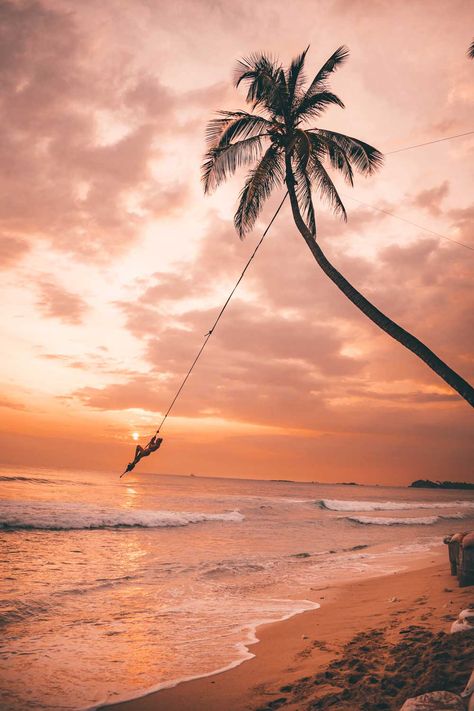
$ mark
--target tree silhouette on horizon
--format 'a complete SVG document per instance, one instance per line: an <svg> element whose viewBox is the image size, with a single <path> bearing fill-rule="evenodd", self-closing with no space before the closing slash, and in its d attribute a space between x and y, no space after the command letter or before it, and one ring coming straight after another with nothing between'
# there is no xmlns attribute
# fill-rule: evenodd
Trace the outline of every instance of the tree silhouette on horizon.
<svg viewBox="0 0 474 711"><path fill-rule="evenodd" d="M469 58L474 59L474 40L473 40L469 48L467 53Z"/></svg>
<svg viewBox="0 0 474 711"><path fill-rule="evenodd" d="M340 46L323 65L309 85L305 87L304 64L309 47L291 62L287 70L275 59L263 53L256 53L238 62L234 79L236 89L242 84L247 86L246 102L252 106L252 113L245 111L219 111L218 116L208 123L206 133L208 149L201 167L205 193L213 191L241 166L252 165L240 194L234 224L241 239L252 229L265 201L274 189L286 185L296 226L319 266L349 300L380 328L415 354L474 407L474 388L422 342L387 316L361 294L327 259L316 238L316 222L312 196L313 185L329 203L334 212L347 221L345 208L327 169L329 167L340 173L352 187L355 170L366 176L373 174L382 164L383 156L377 149L358 139L323 128L303 128L306 122L318 119L329 106L334 105L344 108L343 102L330 89L328 81L332 73L345 62L350 53L345 46Z"/></svg>

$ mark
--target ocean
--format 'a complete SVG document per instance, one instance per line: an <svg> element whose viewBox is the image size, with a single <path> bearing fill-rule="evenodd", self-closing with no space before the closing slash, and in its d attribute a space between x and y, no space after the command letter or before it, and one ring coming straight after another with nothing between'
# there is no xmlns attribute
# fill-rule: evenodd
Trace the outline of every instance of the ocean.
<svg viewBox="0 0 474 711"><path fill-rule="evenodd" d="M361 486L134 474L121 480L114 474L44 469L6 468L0 469L0 552L1 568L0 611L0 708L7 710L46 709L67 710L90 709L102 704L133 698L188 678L206 675L235 665L252 656L250 645L259 624L283 619L318 606L320 588L333 582L405 569L417 554L441 548L444 534L474 526L474 492Z"/></svg>

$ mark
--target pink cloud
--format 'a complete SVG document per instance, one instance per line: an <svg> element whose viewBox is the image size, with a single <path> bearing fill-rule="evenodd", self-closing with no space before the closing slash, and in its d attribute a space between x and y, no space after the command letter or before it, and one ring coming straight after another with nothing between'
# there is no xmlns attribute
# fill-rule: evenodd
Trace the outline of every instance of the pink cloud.
<svg viewBox="0 0 474 711"><path fill-rule="evenodd" d="M3 2L0 12L2 35L1 77L3 88L0 113L3 129L0 145L3 164L8 166L0 178L0 226L20 244L44 239L57 249L78 254L85 260L105 261L131 247L148 219L173 213L183 205L189 192L186 184L158 182L151 171L151 161L161 157L156 137L169 132L177 99L171 91L161 86L158 79L141 74L130 59L121 69L126 75L117 84L116 75L123 58L115 50L108 54L105 47L98 46L94 33L85 32L74 13L35 1L27 3ZM101 115L105 121L123 123L125 135L105 144L99 133ZM131 192L140 209L133 212L126 205Z"/></svg>
<svg viewBox="0 0 474 711"><path fill-rule="evenodd" d="M23 240L15 237L5 236L0 236L0 268L7 269L14 265L23 258L23 257L29 250L29 245Z"/></svg>
<svg viewBox="0 0 474 711"><path fill-rule="evenodd" d="M474 249L474 206L471 205L467 207L451 209L448 214L453 221L453 225L457 229L457 233L454 235L454 239L464 243Z"/></svg>
<svg viewBox="0 0 474 711"><path fill-rule="evenodd" d="M0 398L0 408L4 408L9 409L24 411L26 410L26 406L22 403L17 401L6 398Z"/></svg>
<svg viewBox="0 0 474 711"><path fill-rule="evenodd" d="M102 388L86 387L76 391L75 396L92 408L104 410L118 410L134 408L141 408L156 412L160 412L160 390L168 391L167 386L161 387L158 379L144 375L137 375L129 382L113 384Z"/></svg>
<svg viewBox="0 0 474 711"><path fill-rule="evenodd" d="M439 216L442 212L441 204L443 200L449 193L449 183L446 179L438 186L421 191L410 200L415 207L419 207L426 210L435 216Z"/></svg>
<svg viewBox="0 0 474 711"><path fill-rule="evenodd" d="M37 303L42 312L45 316L58 319L70 325L79 325L82 321L83 317L89 308L86 302L79 296L69 291L58 284L51 281L43 280L38 283L38 287L39 297Z"/></svg>

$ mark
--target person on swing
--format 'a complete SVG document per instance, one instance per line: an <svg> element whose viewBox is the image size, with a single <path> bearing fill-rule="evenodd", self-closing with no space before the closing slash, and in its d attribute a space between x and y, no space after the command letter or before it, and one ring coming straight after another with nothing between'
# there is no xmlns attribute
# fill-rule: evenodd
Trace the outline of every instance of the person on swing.
<svg viewBox="0 0 474 711"><path fill-rule="evenodd" d="M125 470L122 474L120 478L125 474L133 470L137 463L144 457L148 456L152 453L158 450L161 445L163 438L157 437L156 433L144 448L139 443L136 448L134 460L128 464Z"/></svg>

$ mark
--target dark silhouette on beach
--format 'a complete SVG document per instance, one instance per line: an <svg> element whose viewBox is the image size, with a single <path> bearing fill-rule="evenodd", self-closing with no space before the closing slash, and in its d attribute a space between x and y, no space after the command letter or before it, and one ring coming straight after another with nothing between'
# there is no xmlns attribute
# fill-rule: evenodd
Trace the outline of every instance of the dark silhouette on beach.
<svg viewBox="0 0 474 711"><path fill-rule="evenodd" d="M352 303L385 332L414 353L474 407L474 388L417 338L393 321L367 299L329 262L316 239L316 222L312 199L312 185L316 188L342 218L347 219L345 208L326 168L339 171L352 187L354 170L366 176L373 174L382 164L383 156L377 149L358 139L326 129L301 127L307 122L318 120L328 106L334 105L344 108L342 100L331 91L328 82L330 75L348 58L349 50L342 45L323 65L309 85L305 87L303 71L307 50L293 60L289 68L284 69L276 59L257 53L238 62L235 75L235 86L247 85L247 103L251 105L252 114L245 111L219 111L219 117L209 121L206 133L209 147L202 166L202 176L206 193L210 193L242 165L252 165L239 197L239 203L234 219L236 229L241 239L252 229L265 201L274 189L286 184L295 224L319 266Z"/></svg>

